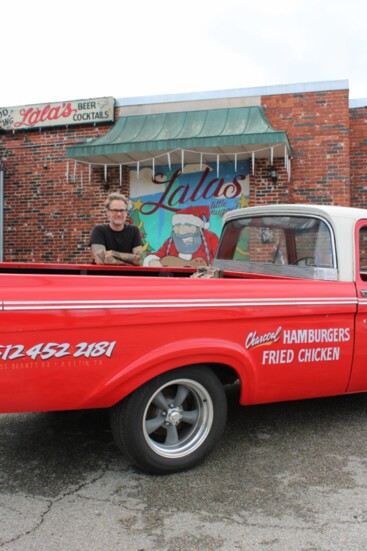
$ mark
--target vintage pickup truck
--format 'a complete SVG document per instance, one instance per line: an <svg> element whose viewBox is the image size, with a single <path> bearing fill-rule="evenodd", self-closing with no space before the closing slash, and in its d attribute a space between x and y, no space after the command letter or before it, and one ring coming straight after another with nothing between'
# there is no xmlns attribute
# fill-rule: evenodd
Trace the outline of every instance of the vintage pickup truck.
<svg viewBox="0 0 367 551"><path fill-rule="evenodd" d="M236 210L225 215L221 237L213 266L198 268L160 268L4 263L0 267L1 294L0 375L0 413L110 408L113 437L135 467L150 473L171 473L192 467L202 460L219 440L226 424L226 385L236 383L240 388L240 403L244 405L364 392L367 388L367 210L341 207L309 205L269 205Z"/></svg>

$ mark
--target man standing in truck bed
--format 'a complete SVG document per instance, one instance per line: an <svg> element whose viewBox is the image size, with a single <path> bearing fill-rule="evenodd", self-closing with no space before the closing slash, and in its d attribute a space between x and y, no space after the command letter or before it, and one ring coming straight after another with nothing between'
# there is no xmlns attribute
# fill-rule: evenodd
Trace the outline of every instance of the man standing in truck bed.
<svg viewBox="0 0 367 551"><path fill-rule="evenodd" d="M126 223L128 208L128 200L124 195L117 193L113 193L108 196L105 206L109 224L98 224L92 229L89 246L90 244L93 262L97 264L142 265L142 243L139 231L136 226Z"/></svg>

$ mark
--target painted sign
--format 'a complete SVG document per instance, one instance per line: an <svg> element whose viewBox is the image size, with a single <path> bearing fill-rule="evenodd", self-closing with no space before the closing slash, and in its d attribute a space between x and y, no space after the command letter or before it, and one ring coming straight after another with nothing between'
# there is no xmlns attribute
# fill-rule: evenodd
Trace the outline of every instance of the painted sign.
<svg viewBox="0 0 367 551"><path fill-rule="evenodd" d="M41 359L42 360L48 360L51 358L61 358L67 356L71 356L75 358L82 357L91 358L102 356L111 357L116 341L111 342L107 341L89 343L85 342L76 344L74 347L68 342L60 343L53 342L43 343L39 343L28 348L21 344L16 344L0 345L0 357L3 361L10 360L17 360L21 358L30 358L33 360Z"/></svg>
<svg viewBox="0 0 367 551"><path fill-rule="evenodd" d="M109 97L43 104L31 105L17 107L6 107L0 108L0 129L7 130L16 130L45 127L62 126L82 124L93 124L110 121L114 121L114 98Z"/></svg>
<svg viewBox="0 0 367 551"><path fill-rule="evenodd" d="M271 365L292 364L297 361L300 364L339 360L341 351L340 346L334 345L341 343L350 341L351 335L349 327L341 327L297 329L283 329L280 325L276 330L259 335L254 331L248 334L245 345L246 349L253 349L260 348L262 355L261 365ZM286 347L279 349L272 349L273 345L278 342ZM296 345L301 345L298 349Z"/></svg>
<svg viewBox="0 0 367 551"><path fill-rule="evenodd" d="M213 261L222 227L222 218L225 213L234 209L249 206L249 161L242 161L235 167L233 162L215 164L175 166L156 167L154 175L151 168L145 168L139 171L130 170L130 184L132 205L131 218L133 223L140 228L145 256L144 266L184 266L197 267L201 265L208 265Z"/></svg>

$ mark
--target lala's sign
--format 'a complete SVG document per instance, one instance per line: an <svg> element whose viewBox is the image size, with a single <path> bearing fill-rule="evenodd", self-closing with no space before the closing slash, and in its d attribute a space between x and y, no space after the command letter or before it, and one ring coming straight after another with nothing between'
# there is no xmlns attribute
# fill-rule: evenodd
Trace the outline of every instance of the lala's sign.
<svg viewBox="0 0 367 551"><path fill-rule="evenodd" d="M18 107L8 107L0 108L0 129L7 130L17 130L43 127L62 126L81 124L95 124L101 122L114 121L114 98L110 97L60 102L44 104L30 105Z"/></svg>

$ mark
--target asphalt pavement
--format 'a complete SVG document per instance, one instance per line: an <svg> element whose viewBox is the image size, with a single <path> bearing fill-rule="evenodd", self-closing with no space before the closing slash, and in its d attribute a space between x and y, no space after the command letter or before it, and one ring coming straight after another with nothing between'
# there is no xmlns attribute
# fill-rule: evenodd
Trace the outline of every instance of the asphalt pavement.
<svg viewBox="0 0 367 551"><path fill-rule="evenodd" d="M230 407L226 431L220 443L204 463L190 471L168 476L151 476L140 473L130 466L113 442L106 413L102 411L43 413L0 415L0 551L220 551L224 550L299 551L367 551L367 394L249 407L238 407L237 390L229 394Z"/></svg>

